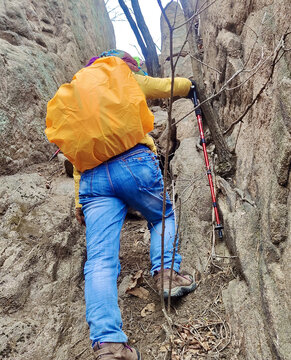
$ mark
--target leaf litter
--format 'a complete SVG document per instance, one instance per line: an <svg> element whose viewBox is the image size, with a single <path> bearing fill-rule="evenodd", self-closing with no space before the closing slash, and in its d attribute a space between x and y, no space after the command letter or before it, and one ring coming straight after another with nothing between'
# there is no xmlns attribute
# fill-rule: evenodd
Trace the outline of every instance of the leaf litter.
<svg viewBox="0 0 291 360"><path fill-rule="evenodd" d="M122 270L119 283L124 276L132 276L126 291L125 298L120 299L120 304L123 320L123 328L129 339L129 343L140 350L144 360L180 360L203 359L234 359L237 352L232 334L230 325L226 320L226 315L222 300L222 290L234 276L228 265L224 267L219 262L221 270L210 265L202 276L199 286L194 292L171 304L171 317L173 321L172 335L167 334L165 325L166 321L161 308L160 297L156 291L153 279L150 274L149 245L145 243L143 236L144 232L139 229L146 228L146 221L139 219L127 219L123 229L121 243L121 260ZM149 292L147 297L138 293L141 287Z"/></svg>

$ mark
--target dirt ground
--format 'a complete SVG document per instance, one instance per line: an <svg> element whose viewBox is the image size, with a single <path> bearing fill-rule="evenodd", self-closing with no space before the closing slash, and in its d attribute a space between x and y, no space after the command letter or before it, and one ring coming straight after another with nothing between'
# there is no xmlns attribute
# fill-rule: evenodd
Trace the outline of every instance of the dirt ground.
<svg viewBox="0 0 291 360"><path fill-rule="evenodd" d="M196 359L234 359L236 351L230 326L227 320L221 297L222 290L234 276L232 269L229 264L215 263L209 265L207 271L203 274L196 274L195 276L199 285L194 292L172 303L170 314L164 315L162 310L160 297L156 291L153 279L150 274L149 247L149 236L146 221L129 215L124 225L122 233L120 258L122 269L119 281L120 303L123 319L124 329L130 340L130 344L134 346L140 350L144 360L157 359L185 360ZM148 291L148 295L143 298L127 294L126 291L133 275L142 272L142 282L136 287L142 287Z"/></svg>

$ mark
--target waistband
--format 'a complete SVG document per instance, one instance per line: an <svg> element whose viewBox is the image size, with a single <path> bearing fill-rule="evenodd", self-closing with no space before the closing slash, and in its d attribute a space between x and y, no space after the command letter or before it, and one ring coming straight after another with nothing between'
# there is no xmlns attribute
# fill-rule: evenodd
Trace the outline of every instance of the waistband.
<svg viewBox="0 0 291 360"><path fill-rule="evenodd" d="M127 156L132 155L135 153L139 152L144 151L151 153L153 153L152 152L148 146L142 144L138 144L128 150L111 158L104 162L104 163L121 158L123 158Z"/></svg>
<svg viewBox="0 0 291 360"><path fill-rule="evenodd" d="M115 160L121 159L135 154L136 153L145 152L152 153L151 149L147 146L142 144L138 144L128 150L111 158L105 161L99 165L97 167ZM93 169L88 169L83 172L84 173L88 173L96 168L91 168Z"/></svg>

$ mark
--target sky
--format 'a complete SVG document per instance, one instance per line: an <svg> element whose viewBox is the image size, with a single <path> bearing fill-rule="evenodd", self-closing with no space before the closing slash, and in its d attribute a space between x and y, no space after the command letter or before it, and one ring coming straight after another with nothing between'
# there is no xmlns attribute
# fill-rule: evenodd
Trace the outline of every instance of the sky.
<svg viewBox="0 0 291 360"><path fill-rule="evenodd" d="M129 52L133 56L138 56L142 57L142 54L138 46L138 44L132 30L123 13L121 8L120 8L117 0L109 0L107 6L109 13L110 18L113 20L113 24L115 32L116 42L116 48ZM160 8L156 0L139 0L140 7L142 12L144 16L145 21L149 29L154 41L160 49L161 45L160 19L161 13ZM162 0L162 5L165 6L169 1L167 0ZM160 52L158 49L158 53ZM137 51L136 46L138 49Z"/></svg>

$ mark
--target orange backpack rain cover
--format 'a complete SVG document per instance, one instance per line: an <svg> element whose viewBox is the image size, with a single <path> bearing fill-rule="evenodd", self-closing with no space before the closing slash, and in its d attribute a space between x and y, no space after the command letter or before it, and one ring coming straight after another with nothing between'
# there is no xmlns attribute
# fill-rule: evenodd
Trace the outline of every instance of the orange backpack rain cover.
<svg viewBox="0 0 291 360"><path fill-rule="evenodd" d="M118 57L106 57L98 59L90 66L82 69L75 74L71 83L62 85L58 90L53 98L48 103L47 107L46 128L45 132L49 141L56 144L67 158L82 172L97 166L108 159L125 151L136 145L149 132L153 129L154 116L149 109L144 95L127 64Z"/></svg>

